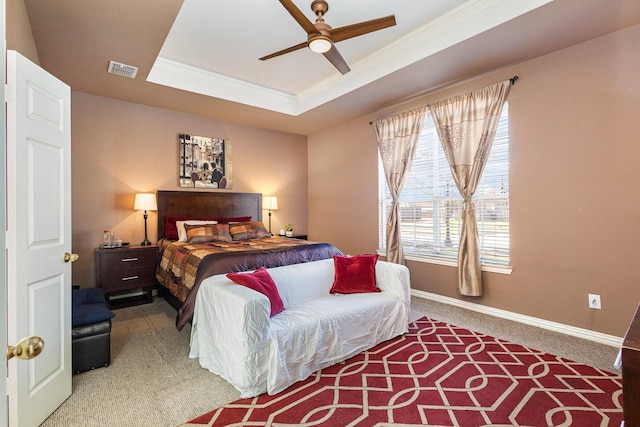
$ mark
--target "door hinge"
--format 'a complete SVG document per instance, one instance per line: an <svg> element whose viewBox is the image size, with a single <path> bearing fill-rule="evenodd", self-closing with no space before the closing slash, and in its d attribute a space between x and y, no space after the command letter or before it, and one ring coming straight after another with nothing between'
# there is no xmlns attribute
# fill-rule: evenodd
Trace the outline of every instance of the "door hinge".
<svg viewBox="0 0 640 427"><path fill-rule="evenodd" d="M16 383L14 380L14 376L13 376L8 373L6 380L6 392L7 396L13 395L16 394Z"/></svg>

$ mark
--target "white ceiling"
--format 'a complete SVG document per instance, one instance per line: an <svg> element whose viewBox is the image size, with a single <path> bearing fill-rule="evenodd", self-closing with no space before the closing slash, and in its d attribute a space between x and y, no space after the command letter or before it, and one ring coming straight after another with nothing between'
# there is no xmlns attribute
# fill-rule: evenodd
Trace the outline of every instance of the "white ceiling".
<svg viewBox="0 0 640 427"><path fill-rule="evenodd" d="M329 8L324 20L335 28L395 13L397 26L335 44L353 71L342 76L323 56L304 49L262 62L257 58L304 41L307 35L278 0L24 0L41 66L71 86L74 91L255 126L308 135L328 127L360 117L376 115L388 106L447 85L543 55L633 25L640 24L640 0L328 0ZM110 59L140 68L135 80L106 73ZM294 0L295 4L314 22L309 0Z"/></svg>
<svg viewBox="0 0 640 427"><path fill-rule="evenodd" d="M395 14L396 26L337 43L336 46L352 70L345 75L340 74L323 56L304 49L265 61L258 58L305 41L306 33L283 6L275 1L235 1L187 0L183 5L148 77L152 82L293 115L298 115L352 91L382 77L457 44L552 1L548 0L515 1L511 0L434 0L424 1L408 0L382 1L360 0L330 0L325 22L335 28ZM315 19L308 0L294 0L295 5L314 23Z"/></svg>

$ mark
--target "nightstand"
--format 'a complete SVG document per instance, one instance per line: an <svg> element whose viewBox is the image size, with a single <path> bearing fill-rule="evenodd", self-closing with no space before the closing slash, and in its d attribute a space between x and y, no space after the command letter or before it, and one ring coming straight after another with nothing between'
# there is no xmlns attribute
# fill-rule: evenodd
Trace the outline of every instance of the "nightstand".
<svg viewBox="0 0 640 427"><path fill-rule="evenodd" d="M292 234L294 235L288 236L285 237L292 238L306 240L307 240L308 236L309 235L296 234Z"/></svg>
<svg viewBox="0 0 640 427"><path fill-rule="evenodd" d="M134 246L130 247L97 249L95 254L96 272L96 286L104 289L109 308L119 308L152 302L152 292L157 284L155 276L158 254L158 246ZM110 297L129 292L142 289L143 294L128 297L114 298Z"/></svg>

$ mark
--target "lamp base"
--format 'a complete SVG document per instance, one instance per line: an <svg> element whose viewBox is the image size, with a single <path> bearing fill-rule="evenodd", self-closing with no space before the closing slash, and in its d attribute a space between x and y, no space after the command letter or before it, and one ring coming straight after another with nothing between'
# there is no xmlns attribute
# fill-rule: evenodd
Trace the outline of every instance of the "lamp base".
<svg viewBox="0 0 640 427"><path fill-rule="evenodd" d="M146 209L144 212L143 218L144 216L144 239L142 243L141 242L141 246L147 246L151 245L151 242L148 240L147 235L147 221L148 215Z"/></svg>

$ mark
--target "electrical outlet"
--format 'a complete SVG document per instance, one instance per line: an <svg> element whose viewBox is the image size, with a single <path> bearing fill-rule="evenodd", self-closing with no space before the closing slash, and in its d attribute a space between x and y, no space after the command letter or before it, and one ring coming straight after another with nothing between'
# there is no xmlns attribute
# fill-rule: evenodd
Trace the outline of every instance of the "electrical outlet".
<svg viewBox="0 0 640 427"><path fill-rule="evenodd" d="M601 309L601 302L600 295L594 294L588 294L588 304L589 308L594 309Z"/></svg>

